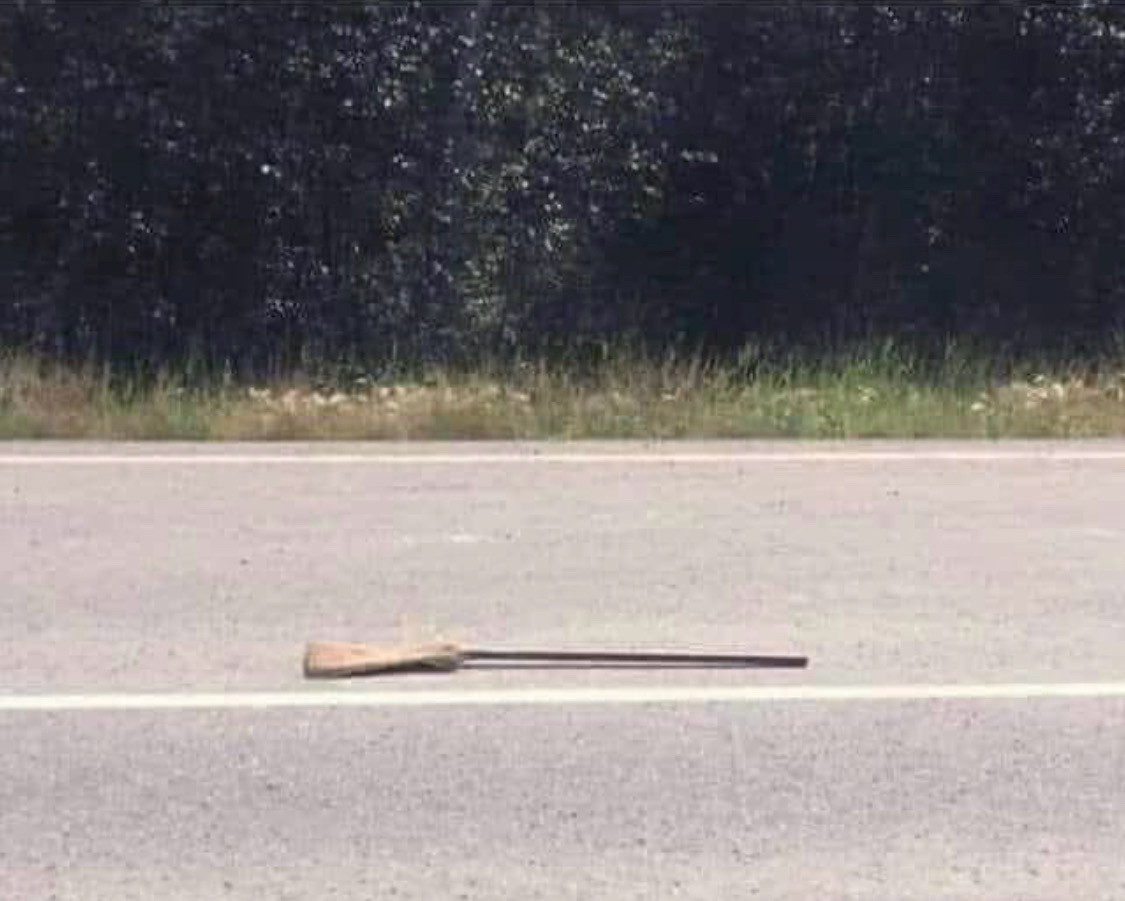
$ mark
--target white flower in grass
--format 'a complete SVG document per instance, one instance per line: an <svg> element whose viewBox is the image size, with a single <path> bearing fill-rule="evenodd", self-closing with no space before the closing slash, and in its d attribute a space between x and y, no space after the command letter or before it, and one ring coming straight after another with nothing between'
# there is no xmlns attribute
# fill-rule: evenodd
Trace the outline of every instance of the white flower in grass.
<svg viewBox="0 0 1125 901"><path fill-rule="evenodd" d="M300 401L300 393L295 389L290 389L281 397L281 406L287 411L292 412L296 410Z"/></svg>

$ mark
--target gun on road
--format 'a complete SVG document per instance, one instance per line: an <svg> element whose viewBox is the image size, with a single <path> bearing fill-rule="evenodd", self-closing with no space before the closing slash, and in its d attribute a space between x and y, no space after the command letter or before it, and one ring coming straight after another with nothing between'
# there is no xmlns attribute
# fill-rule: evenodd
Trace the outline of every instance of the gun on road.
<svg viewBox="0 0 1125 901"><path fill-rule="evenodd" d="M428 670L452 671L469 662L478 661L578 665L661 666L732 668L804 668L809 664L806 656L648 651L530 650L472 648L453 643L434 643L410 646L392 646L352 642L318 641L307 644L304 660L304 673L307 678L337 678L391 672Z"/></svg>

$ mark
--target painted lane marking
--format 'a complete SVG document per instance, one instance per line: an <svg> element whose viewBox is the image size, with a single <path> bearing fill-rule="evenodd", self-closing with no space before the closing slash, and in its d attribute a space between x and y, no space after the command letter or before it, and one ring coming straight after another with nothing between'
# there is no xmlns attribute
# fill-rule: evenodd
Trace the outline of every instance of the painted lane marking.
<svg viewBox="0 0 1125 901"><path fill-rule="evenodd" d="M1091 682L1083 683L1044 683L760 686L688 686L600 688L544 688L473 690L314 690L278 692L128 693L78 694L0 695L0 713L30 712L35 713L113 711L321 709L346 708L417 708L440 707L635 705L719 703L748 704L786 702L891 702L941 700L961 701L1075 699L1125 699L1125 682Z"/></svg>
<svg viewBox="0 0 1125 901"><path fill-rule="evenodd" d="M283 465L295 466L432 465L446 466L531 464L548 465L630 465L709 464L718 465L798 463L1027 462L1125 462L1124 450L996 450L838 451L694 453L690 452L616 453L539 453L327 454L71 454L46 455L14 454L0 455L0 466L159 466Z"/></svg>

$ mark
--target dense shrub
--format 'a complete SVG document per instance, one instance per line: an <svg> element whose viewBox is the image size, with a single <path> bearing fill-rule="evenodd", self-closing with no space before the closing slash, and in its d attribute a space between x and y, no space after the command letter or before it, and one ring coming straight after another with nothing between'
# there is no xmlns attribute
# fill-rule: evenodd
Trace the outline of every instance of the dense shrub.
<svg viewBox="0 0 1125 901"><path fill-rule="evenodd" d="M155 365L199 357L250 369L313 358L420 359L579 350L609 339L727 348L755 339L795 342L888 334L941 340L950 334L1024 344L1090 346L1120 325L1125 305L1125 13L1111 4L501 4L15 3L0 6L0 341L64 355Z"/></svg>

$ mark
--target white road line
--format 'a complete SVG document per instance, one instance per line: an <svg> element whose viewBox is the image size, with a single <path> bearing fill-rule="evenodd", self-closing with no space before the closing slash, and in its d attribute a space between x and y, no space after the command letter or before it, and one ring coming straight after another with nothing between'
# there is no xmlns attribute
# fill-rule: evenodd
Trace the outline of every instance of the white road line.
<svg viewBox="0 0 1125 901"><path fill-rule="evenodd" d="M0 466L154 466L276 465L297 466L424 465L461 466L527 464L599 465L740 464L756 465L785 463L1004 462L1125 462L1125 450L983 450L854 451L702 452L603 453L599 452L504 453L300 454L14 454L0 455Z"/></svg>
<svg viewBox="0 0 1125 901"><path fill-rule="evenodd" d="M718 703L749 704L783 702L866 702L952 700L959 701L1069 699L1125 699L1125 682L1093 682L1089 683L1004 684L854 685L660 687L463 690L312 690L283 692L137 693L20 695L0 696L0 713L33 712L43 713L60 712L194 710L229 710L439 707L636 705Z"/></svg>

